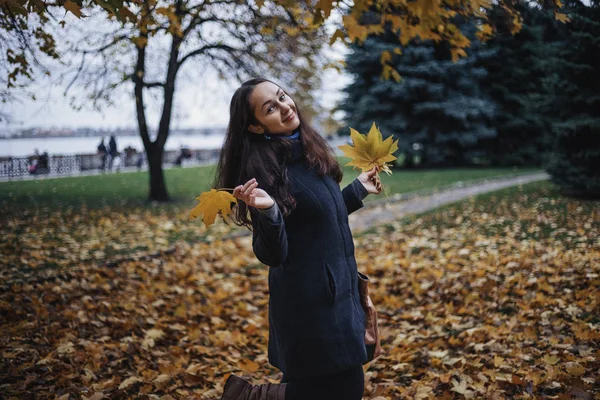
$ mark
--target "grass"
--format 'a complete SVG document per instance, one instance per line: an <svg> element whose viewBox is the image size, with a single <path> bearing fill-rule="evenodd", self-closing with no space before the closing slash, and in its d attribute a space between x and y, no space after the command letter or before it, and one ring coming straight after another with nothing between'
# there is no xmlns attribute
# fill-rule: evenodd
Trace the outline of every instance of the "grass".
<svg viewBox="0 0 600 400"><path fill-rule="evenodd" d="M50 209L77 207L84 205L88 208L93 209L108 207L112 209L146 206L148 193L148 172L137 172L54 179L44 179L29 181L14 181L0 183L0 207L7 212L48 207ZM533 172L536 168L480 168L474 169L460 168L441 170L418 170L412 171L394 170L392 177L382 173L381 178L388 195L429 188L435 188L455 182L502 176L514 173ZM193 207L196 198L200 193L209 189L214 177L216 165L180 169L175 168L164 171L168 191L173 201L167 208ZM344 177L342 187L349 183L359 175L359 171L350 167L343 167ZM339 157L340 166L346 164L350 159ZM376 200L379 196L368 196L366 201Z"/></svg>

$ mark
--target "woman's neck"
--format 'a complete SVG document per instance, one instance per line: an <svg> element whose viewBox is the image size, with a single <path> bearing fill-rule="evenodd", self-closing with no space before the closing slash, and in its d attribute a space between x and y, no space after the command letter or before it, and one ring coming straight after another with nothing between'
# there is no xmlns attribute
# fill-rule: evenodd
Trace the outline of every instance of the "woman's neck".
<svg viewBox="0 0 600 400"><path fill-rule="evenodd" d="M300 138L300 129L298 128L295 130L290 134L286 134L272 135L273 136L266 135L266 138L268 139L277 138L275 137L290 139L295 139L299 140Z"/></svg>

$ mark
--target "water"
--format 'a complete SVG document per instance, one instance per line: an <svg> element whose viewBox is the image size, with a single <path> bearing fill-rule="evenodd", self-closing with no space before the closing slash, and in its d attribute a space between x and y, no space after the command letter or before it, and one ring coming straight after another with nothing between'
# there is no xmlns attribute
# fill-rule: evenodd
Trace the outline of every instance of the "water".
<svg viewBox="0 0 600 400"><path fill-rule="evenodd" d="M47 137L45 138L18 138L4 139L0 140L0 157L13 156L12 157L33 155L36 149L41 153L46 151L51 155L94 154L97 152L97 147L102 137ZM169 136L165 145L165 150L179 150L183 144L191 149L212 149L221 148L224 138L224 134L214 134L206 135L202 134L182 135L173 134ZM123 151L128 145L139 151L143 151L143 143L140 136L116 136L118 150ZM105 137L105 144L108 148L108 137Z"/></svg>

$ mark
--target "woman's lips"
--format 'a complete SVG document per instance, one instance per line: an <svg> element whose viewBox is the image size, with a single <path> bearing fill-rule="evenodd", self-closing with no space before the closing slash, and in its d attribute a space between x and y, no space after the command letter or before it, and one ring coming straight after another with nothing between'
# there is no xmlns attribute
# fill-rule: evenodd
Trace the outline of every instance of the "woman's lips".
<svg viewBox="0 0 600 400"><path fill-rule="evenodd" d="M291 112L293 113L282 122L287 122L291 121L295 116L296 114L295 112Z"/></svg>

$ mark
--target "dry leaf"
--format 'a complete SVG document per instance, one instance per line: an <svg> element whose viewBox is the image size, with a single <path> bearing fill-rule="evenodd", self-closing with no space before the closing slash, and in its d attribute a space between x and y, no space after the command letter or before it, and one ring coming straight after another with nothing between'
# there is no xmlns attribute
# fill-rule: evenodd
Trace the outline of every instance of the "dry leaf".
<svg viewBox="0 0 600 400"><path fill-rule="evenodd" d="M139 377L138 377L133 376L128 378L119 385L119 390L121 390L125 389L134 384L142 381Z"/></svg>
<svg viewBox="0 0 600 400"><path fill-rule="evenodd" d="M363 172L368 171L375 167L386 172L390 176L391 172L387 163L397 159L393 154L398 149L397 140L394 143L392 135L383 140L381 133L374 122L369 132L366 136L351 128L350 129L353 142L353 147L349 144L338 146L348 158L349 156L352 160L345 165L362 169Z"/></svg>
<svg viewBox="0 0 600 400"><path fill-rule="evenodd" d="M557 364L560 360L558 357L549 355L545 355L542 359L546 364L553 365Z"/></svg>
<svg viewBox="0 0 600 400"><path fill-rule="evenodd" d="M207 227L211 225L215 222L216 215L220 212L222 217L225 218L231 214L231 203L237 203L237 199L230 193L224 190L218 190L212 189L207 192L203 192L200 196L196 198L199 202L190 212L189 219L194 219L201 215L204 223Z"/></svg>

